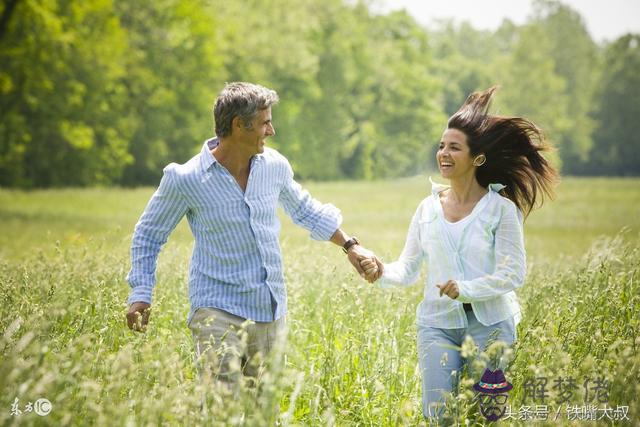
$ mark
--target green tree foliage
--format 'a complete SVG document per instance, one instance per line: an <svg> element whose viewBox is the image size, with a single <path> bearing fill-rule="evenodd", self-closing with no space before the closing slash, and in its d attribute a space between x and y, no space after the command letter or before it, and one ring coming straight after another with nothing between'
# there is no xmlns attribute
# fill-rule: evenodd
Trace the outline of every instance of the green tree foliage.
<svg viewBox="0 0 640 427"><path fill-rule="evenodd" d="M590 160L592 174L623 175L640 175L640 143L636 126L640 112L640 45L640 35L633 35L629 34L620 38L608 47L605 53L604 60L605 66L603 71L596 100L597 110L593 116L598 124L594 136L596 143L591 151Z"/></svg>
<svg viewBox="0 0 640 427"><path fill-rule="evenodd" d="M129 133L125 118L121 114L126 98L119 80L124 75L125 35L112 11L112 2L108 0L85 2L69 2L49 0L38 2L19 2L0 42L0 84L2 120L0 124L0 185L38 186L81 185L112 182L120 177L123 169L132 160L128 150Z"/></svg>
<svg viewBox="0 0 640 427"><path fill-rule="evenodd" d="M554 72L565 80L566 101L570 107L567 116L567 131L559 135L560 153L566 173L578 173L582 171L593 143L592 138L594 123L591 117L593 96L599 71L598 56L598 48L591 38L581 17L577 12L555 0L539 0L535 2L536 14L534 22L545 34L550 44L549 54L554 64Z"/></svg>
<svg viewBox="0 0 640 427"><path fill-rule="evenodd" d="M433 73L439 80L443 88L440 103L447 118L457 111L470 93L487 88L498 83L498 79L493 70L493 64L503 59L511 49L512 40L514 36L515 28L509 21L504 22L499 31L495 34L488 31L481 31L474 29L468 22L457 25L450 21L442 21L437 31L433 34L432 41L434 58ZM433 145L431 152L431 160L428 162L435 166L434 158L437 145ZM446 117L439 126L440 132L446 125Z"/></svg>
<svg viewBox="0 0 640 427"><path fill-rule="evenodd" d="M127 124L131 133L129 149L134 161L124 170L121 182L128 185L156 183L167 163L174 161L184 162L193 155L207 135L212 133L211 106L215 97L215 90L224 83L222 62L218 49L218 30L219 24L204 1L158 0L151 2L116 2L114 12L127 35L127 52L124 62L127 73L119 80L125 89L128 101L121 114L128 119Z"/></svg>
<svg viewBox="0 0 640 427"><path fill-rule="evenodd" d="M377 104L373 105L369 120L380 125L379 136L367 142L374 143L372 176L381 177L414 174L424 170L424 164L431 160L430 152L433 147L438 145L439 138L446 121L439 103L441 84L434 76L432 71L433 67L428 40L421 28L406 13L401 12L380 18L369 30L384 37L375 41L372 49L381 53L384 61L376 60L376 71L378 95Z"/></svg>
<svg viewBox="0 0 640 427"><path fill-rule="evenodd" d="M495 72L501 85L502 90L496 100L496 111L501 114L522 116L533 120L543 131L547 139L554 145L562 149L562 142L570 131L569 102L566 93L566 81L554 71L555 65L551 55L552 45L549 37L538 25L528 25L519 29L516 41L510 54L497 62ZM556 157L554 162L558 165L562 161Z"/></svg>
<svg viewBox="0 0 640 427"><path fill-rule="evenodd" d="M492 70L492 65L506 50L502 48L501 44L508 43L510 38L503 34L498 35L487 31L481 31L474 29L468 22L457 25L450 21L443 21L431 39L434 47L434 62L433 73L437 75L443 86L443 94L442 104L445 114L449 116L456 112L470 93L480 89L489 87L497 82ZM510 25L507 21L502 27L501 32L505 33Z"/></svg>
<svg viewBox="0 0 640 427"><path fill-rule="evenodd" d="M241 3L230 2L216 6L215 15L224 25L220 30L222 54L227 80L254 81L278 89L282 102L273 110L277 134L272 143L290 159L298 177L313 179L369 178L404 175L418 171L422 165L435 127L440 125L439 107L433 100L440 88L429 74L429 53L426 33L404 11L385 16L373 16L364 4L350 6L339 0L292 3L286 0L270 0Z"/></svg>
<svg viewBox="0 0 640 427"><path fill-rule="evenodd" d="M471 92L497 83L503 88L496 105L498 112L532 117L556 146L566 173L639 173L632 167L619 168L636 146L627 120L613 126L602 125L622 102L614 101L619 94L638 93L633 71L633 48L623 51L617 44L607 47L607 61L601 59L602 49L592 41L579 14L555 0L536 0L534 14L524 26L505 21L497 31L479 31L467 24L445 23L429 32L405 12L374 14L366 3L337 0L210 2L206 0L161 0L146 2L39 0L6 0L0 4L0 185L23 187L156 184L164 165L172 161L183 162L197 152L202 141L213 134L212 103L225 81L253 81L277 89L282 101L273 111L277 134L269 143L289 157L299 178L320 180L381 178L416 174L431 166L434 146L449 117ZM607 158L608 169L595 167L594 156ZM620 141L630 141L628 150L619 147ZM601 63L608 63L601 78Z"/></svg>
<svg viewBox="0 0 640 427"><path fill-rule="evenodd" d="M417 172L424 163L429 146L434 141L436 129L442 126L442 118L435 100L439 91L438 83L430 76L427 36L406 13L400 12L385 16L371 16L364 6L354 8L350 21L344 19L346 7L340 6L321 21L322 25L316 35L316 42L321 48L318 73L316 81L319 88L318 109L315 103L307 105L312 131L309 136L310 144L317 147L315 161L309 162L308 176L316 178L327 172L333 173L326 178L368 178L404 175ZM298 162L306 170L305 162ZM334 146L325 150L328 143Z"/></svg>

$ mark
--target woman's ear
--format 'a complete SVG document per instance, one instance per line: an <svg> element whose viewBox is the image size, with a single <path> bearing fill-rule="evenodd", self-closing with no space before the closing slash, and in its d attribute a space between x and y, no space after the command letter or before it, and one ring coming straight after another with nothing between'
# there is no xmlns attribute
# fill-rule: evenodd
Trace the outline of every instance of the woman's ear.
<svg viewBox="0 0 640 427"><path fill-rule="evenodd" d="M474 166L479 167L486 163L486 157L484 154L480 154L474 158L473 163Z"/></svg>

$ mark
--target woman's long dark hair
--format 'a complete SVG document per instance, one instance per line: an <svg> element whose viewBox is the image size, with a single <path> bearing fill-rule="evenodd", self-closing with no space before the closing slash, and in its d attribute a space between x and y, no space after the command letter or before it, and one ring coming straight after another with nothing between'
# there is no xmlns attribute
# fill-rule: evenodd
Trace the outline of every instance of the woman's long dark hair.
<svg viewBox="0 0 640 427"><path fill-rule="evenodd" d="M542 131L532 122L524 118L495 116L488 114L489 104L498 87L494 86L482 92L476 92L470 95L462 106L448 121L448 128L456 129L466 134L472 158L482 154L486 156L486 162L476 169L476 179L481 186L485 187L492 183L500 183L507 187L500 192L506 197L513 201L526 217L535 207L541 206L545 198L554 198L553 186L558 181L558 173L541 154L542 151L549 151L550 147L545 141Z"/></svg>

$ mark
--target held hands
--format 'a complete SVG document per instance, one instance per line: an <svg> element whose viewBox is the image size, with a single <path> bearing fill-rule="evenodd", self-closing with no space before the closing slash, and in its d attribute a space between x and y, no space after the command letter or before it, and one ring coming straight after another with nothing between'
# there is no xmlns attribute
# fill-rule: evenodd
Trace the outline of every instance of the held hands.
<svg viewBox="0 0 640 427"><path fill-rule="evenodd" d="M382 276L384 269L383 265L375 255L371 258L364 258L360 261L360 265L364 272L364 278L370 283L374 283L378 278Z"/></svg>
<svg viewBox="0 0 640 427"><path fill-rule="evenodd" d="M127 323L129 328L137 332L144 332L149 321L150 312L151 312L150 304L143 302L133 302L130 306L128 311L126 315Z"/></svg>
<svg viewBox="0 0 640 427"><path fill-rule="evenodd" d="M449 280L443 284L439 284L435 285L440 289L440 297L446 295L452 299L456 299L459 295L459 288L457 284L454 280Z"/></svg>
<svg viewBox="0 0 640 427"><path fill-rule="evenodd" d="M377 258L373 252L359 245L352 245L348 251L348 259L361 276L370 283L373 283L381 277L383 272L383 263Z"/></svg>

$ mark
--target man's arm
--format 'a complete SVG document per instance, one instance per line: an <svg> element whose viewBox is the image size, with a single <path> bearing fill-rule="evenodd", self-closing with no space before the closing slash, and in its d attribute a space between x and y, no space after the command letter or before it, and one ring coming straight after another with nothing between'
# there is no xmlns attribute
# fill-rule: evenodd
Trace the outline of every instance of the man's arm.
<svg viewBox="0 0 640 427"><path fill-rule="evenodd" d="M280 202L285 211L292 219L294 223L303 227L310 231L312 238L318 240L328 240L342 247L351 238L339 228L342 221L341 213L336 207L330 204L323 204L316 200L293 179L293 171L287 162L287 173L286 180L279 197ZM347 252L349 260L360 275L370 281L376 280L382 273L382 264L372 252L359 245L355 244L350 246ZM367 258L376 260L376 271L371 267L365 272L359 262Z"/></svg>
<svg viewBox="0 0 640 427"><path fill-rule="evenodd" d="M330 240L333 243L344 248L346 243L349 242L348 250L346 249L348 258L350 262L362 277L371 283L375 282L383 274L383 267L382 263L373 252L365 248L356 240L355 241L340 229L338 229L332 236ZM362 262L369 259L370 263Z"/></svg>
<svg viewBox="0 0 640 427"><path fill-rule="evenodd" d="M283 186L279 195L279 201L284 210L294 223L308 230L312 239L322 241L330 241L342 223L342 216L340 210L333 205L328 203L322 203L312 197L307 190L303 189L301 185L293 179L293 171L287 162L287 175Z"/></svg>
<svg viewBox="0 0 640 427"><path fill-rule="evenodd" d="M126 277L131 287L131 292L127 301L130 306L126 317L129 328L138 331L143 331L148 322L152 296L152 291L156 281L155 275L157 258L161 248L167 240L170 234L187 211L187 206L175 183L175 171L171 165L165 168L163 177L158 188L152 197L135 227L131 249L131 269Z"/></svg>

